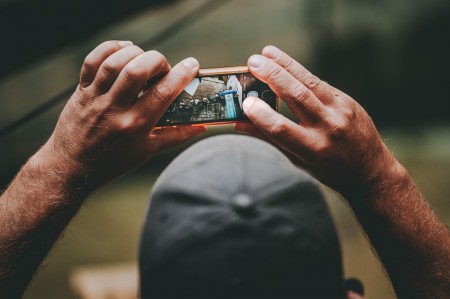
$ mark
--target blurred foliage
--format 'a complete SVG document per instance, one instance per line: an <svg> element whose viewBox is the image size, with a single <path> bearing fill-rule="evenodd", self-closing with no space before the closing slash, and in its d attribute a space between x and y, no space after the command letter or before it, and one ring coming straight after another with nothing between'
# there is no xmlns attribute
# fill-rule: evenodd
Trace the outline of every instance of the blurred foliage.
<svg viewBox="0 0 450 299"><path fill-rule="evenodd" d="M312 64L315 71L333 85L350 94L367 109L378 125L420 126L426 124L448 122L448 108L450 108L450 98L447 87L450 64L450 41L447 37L450 30L450 2L437 0L431 1L406 0L386 1L373 1L338 0L334 1L311 1L308 23L315 40L315 47ZM321 12L318 19L314 17L317 11Z"/></svg>
<svg viewBox="0 0 450 299"><path fill-rule="evenodd" d="M0 56L9 58L4 61L0 70L0 78L58 50L66 44L75 44L81 42L96 31L143 9L153 6L170 3L174 0L134 0L125 2L118 0L109 0L107 7L103 1L80 0L67 0L63 1L55 0L36 1L32 0L11 0L7 1L0 1L0 39L2 44L10 46L0 48Z"/></svg>

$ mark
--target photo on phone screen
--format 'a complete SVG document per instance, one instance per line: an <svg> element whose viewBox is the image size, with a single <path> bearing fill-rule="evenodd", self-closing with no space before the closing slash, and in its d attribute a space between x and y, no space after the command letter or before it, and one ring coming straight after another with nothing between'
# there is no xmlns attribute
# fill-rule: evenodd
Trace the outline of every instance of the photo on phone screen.
<svg viewBox="0 0 450 299"><path fill-rule="evenodd" d="M242 104L246 97L253 96L258 97L265 101L275 110L277 109L277 101L275 93L270 89L268 85L257 79L249 72L244 73L220 74L199 76L194 79L173 102L157 124L157 126L172 126L193 124L214 123L222 123L242 121L247 119L243 111Z"/></svg>

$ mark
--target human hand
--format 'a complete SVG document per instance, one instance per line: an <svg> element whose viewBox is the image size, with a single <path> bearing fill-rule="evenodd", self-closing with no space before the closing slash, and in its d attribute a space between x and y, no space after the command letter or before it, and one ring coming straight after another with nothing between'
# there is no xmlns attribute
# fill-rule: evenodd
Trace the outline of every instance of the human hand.
<svg viewBox="0 0 450 299"><path fill-rule="evenodd" d="M304 168L321 181L345 196L364 190L369 191L371 185L383 172L396 171L399 165L380 137L371 119L364 109L349 96L319 79L297 62L277 48L270 45L263 50L262 55L255 55L249 58L248 63L249 70L258 78L268 84L280 98L284 100L289 108L299 120L297 124L273 110L259 98L247 98L243 103L244 110L251 123L236 124L236 130L244 132L266 139L287 152L294 162Z"/></svg>
<svg viewBox="0 0 450 299"><path fill-rule="evenodd" d="M348 291L346 294L346 299L364 299L365 297L357 293L352 291Z"/></svg>
<svg viewBox="0 0 450 299"><path fill-rule="evenodd" d="M81 72L80 83L65 107L50 139L37 154L39 162L60 169L59 173L63 173L81 179L88 187L93 189L106 182L129 171L142 164L159 151L181 143L205 131L205 127L189 127L152 130L157 122L173 100L198 73L199 65L195 59L189 58L171 68L164 56L155 51L145 52L130 42L118 41L109 41L101 44L86 57ZM150 79L160 77L160 79L139 96Z"/></svg>

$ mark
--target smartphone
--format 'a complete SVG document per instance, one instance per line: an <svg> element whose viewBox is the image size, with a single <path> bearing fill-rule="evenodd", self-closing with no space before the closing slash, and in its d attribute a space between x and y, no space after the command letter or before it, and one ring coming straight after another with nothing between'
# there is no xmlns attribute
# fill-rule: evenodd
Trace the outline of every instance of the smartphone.
<svg viewBox="0 0 450 299"><path fill-rule="evenodd" d="M161 127L168 126L195 125L205 125L234 123L248 120L242 108L243 101L248 97L253 96L258 97L268 103L274 110L278 111L278 100L276 94L271 90L267 84L254 77L248 70L247 66L238 66L234 67L228 67L201 69L198 75L182 92L173 102L156 125Z"/></svg>

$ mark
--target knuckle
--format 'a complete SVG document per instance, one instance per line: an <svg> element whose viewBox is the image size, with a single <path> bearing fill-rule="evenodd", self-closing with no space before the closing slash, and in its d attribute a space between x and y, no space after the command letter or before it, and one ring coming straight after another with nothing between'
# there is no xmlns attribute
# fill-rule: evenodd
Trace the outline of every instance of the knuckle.
<svg viewBox="0 0 450 299"><path fill-rule="evenodd" d="M85 71L89 72L95 68L96 62L92 55L88 55L84 60L82 67L82 70Z"/></svg>
<svg viewBox="0 0 450 299"><path fill-rule="evenodd" d="M347 134L351 129L357 118L358 111L358 107L352 103L348 105L343 105L339 110L339 111L334 113L334 116L330 122L330 126L334 136L341 136Z"/></svg>
<svg viewBox="0 0 450 299"><path fill-rule="evenodd" d="M348 108L343 108L342 111L343 118L348 122L351 123L356 117L356 109L355 109L352 107L346 107Z"/></svg>
<svg viewBox="0 0 450 299"><path fill-rule="evenodd" d="M172 93L172 89L168 84L164 83L158 83L154 88L152 93L153 97L157 99L159 101L164 101L171 98L173 91Z"/></svg>
<svg viewBox="0 0 450 299"><path fill-rule="evenodd" d="M338 116L328 121L328 127L329 135L330 135L332 139L336 141L344 138L351 129L351 120L344 116Z"/></svg>
<svg viewBox="0 0 450 299"><path fill-rule="evenodd" d="M167 61L164 55L159 52L155 50L151 50L147 52L146 55L148 55L149 59L153 60L155 62L160 65L162 65L166 63Z"/></svg>
<svg viewBox="0 0 450 299"><path fill-rule="evenodd" d="M139 118L132 115L128 115L121 117L116 123L115 127L116 131L125 134L133 133L139 129L142 125L142 120Z"/></svg>
<svg viewBox="0 0 450 299"><path fill-rule="evenodd" d="M276 65L269 68L267 75L267 80L270 82L275 83L280 81L281 79L282 81L282 68Z"/></svg>
<svg viewBox="0 0 450 299"><path fill-rule="evenodd" d="M123 74L126 80L129 81L137 81L143 78L144 78L144 73L143 69L133 62L129 62L125 67L123 71Z"/></svg>
<svg viewBox="0 0 450 299"><path fill-rule="evenodd" d="M304 102L309 96L309 90L300 84L292 84L287 91L288 95L289 95L298 102Z"/></svg>
<svg viewBox="0 0 450 299"><path fill-rule="evenodd" d="M323 140L323 141L316 143L313 147L313 152L318 156L323 158L329 156L334 150L333 146L331 142L327 140Z"/></svg>
<svg viewBox="0 0 450 299"><path fill-rule="evenodd" d="M80 73L80 87L82 88L88 86L91 82L91 80L95 77L96 73L96 64L94 60L91 56L87 56L89 57L86 57L83 63Z"/></svg>
<svg viewBox="0 0 450 299"><path fill-rule="evenodd" d="M127 63L131 63L137 57L138 57L144 53L144 51L139 47L134 45L122 49L120 50L121 56L129 58L130 61Z"/></svg>
<svg viewBox="0 0 450 299"><path fill-rule="evenodd" d="M345 133L348 127L347 122L344 120L339 120L341 121L336 121L332 124L330 126L330 135L335 139L342 137Z"/></svg>
<svg viewBox="0 0 450 299"><path fill-rule="evenodd" d="M114 63L110 61L105 61L102 65L101 67L102 71L106 76L115 75L120 71L119 67Z"/></svg>
<svg viewBox="0 0 450 299"><path fill-rule="evenodd" d="M277 118L273 123L270 128L270 135L274 137L285 136L288 130L287 124L281 119L279 118Z"/></svg>
<svg viewBox="0 0 450 299"><path fill-rule="evenodd" d="M296 68L294 59L290 57L289 56L286 60L284 68L290 72L292 72L296 71Z"/></svg>
<svg viewBox="0 0 450 299"><path fill-rule="evenodd" d="M83 86L81 82L77 87L74 93L70 99L69 98L68 105L72 102L76 104L82 106L79 108L81 108L87 105L92 101L92 94L91 94L89 89L84 86Z"/></svg>
<svg viewBox="0 0 450 299"><path fill-rule="evenodd" d="M321 85L322 81L316 76L312 74L310 74L306 77L305 81L305 85L309 88L311 89L315 89L317 88Z"/></svg>

